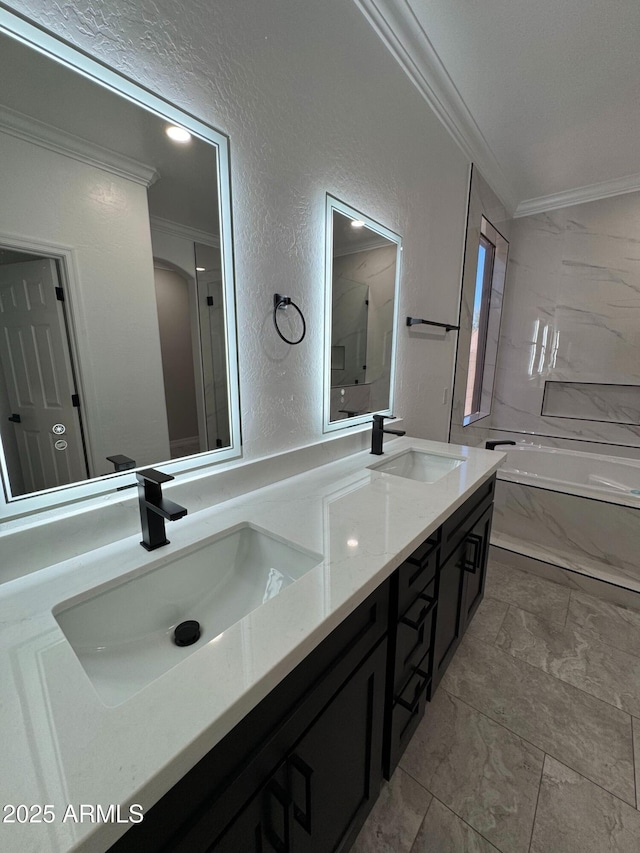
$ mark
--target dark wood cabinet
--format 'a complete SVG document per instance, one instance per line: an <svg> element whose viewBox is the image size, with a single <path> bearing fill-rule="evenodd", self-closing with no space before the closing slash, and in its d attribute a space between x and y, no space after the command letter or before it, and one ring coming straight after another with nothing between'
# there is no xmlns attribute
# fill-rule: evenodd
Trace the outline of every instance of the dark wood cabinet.
<svg viewBox="0 0 640 853"><path fill-rule="evenodd" d="M267 779L225 832L209 849L213 853L260 853L274 850L278 853L324 853L349 848L378 794L381 780L381 755L386 647L383 641L329 701L292 749L288 750L285 759ZM287 731L282 731L282 741L287 742Z"/></svg>
<svg viewBox="0 0 640 853"><path fill-rule="evenodd" d="M389 634L389 660L384 757L384 776L390 778L424 713L426 703L434 694L483 596L489 546L494 488L494 477L481 485L472 496L447 519L439 530L427 539L397 570L391 589L391 620ZM394 621L394 601L397 601L397 617Z"/></svg>
<svg viewBox="0 0 640 853"><path fill-rule="evenodd" d="M145 815L145 821L133 827L111 849L111 853L314 853L336 853L349 849L378 795L383 775L391 776L483 596L490 535L494 481L490 479L406 559L395 572Z"/></svg>
<svg viewBox="0 0 640 853"><path fill-rule="evenodd" d="M434 642L433 669L429 690L429 699L433 696L484 594L486 571L489 549L495 477L486 483L454 513L442 527L441 561L438 572L437 595L437 615Z"/></svg>
<svg viewBox="0 0 640 853"><path fill-rule="evenodd" d="M390 608L388 682L385 708L384 775L389 779L423 715L431 675L434 620L436 616L436 581L439 535L437 530L403 562L392 578Z"/></svg>
<svg viewBox="0 0 640 853"><path fill-rule="evenodd" d="M433 695L463 636L462 598L464 575L464 566L467 550L466 541L462 540L439 568L437 590L438 607L434 643L433 669L429 695Z"/></svg>
<svg viewBox="0 0 640 853"><path fill-rule="evenodd" d="M484 512L468 533L466 539L467 551L464 563L464 569L463 590L461 598L461 612L462 630L465 631L483 598L490 541L491 524L493 511L493 503Z"/></svg>
<svg viewBox="0 0 640 853"><path fill-rule="evenodd" d="M377 797L382 779L382 743L387 656L390 581L386 581L361 605L145 815L145 821L131 828L111 849L112 853L219 853L254 853L296 853L345 850L360 828Z"/></svg>

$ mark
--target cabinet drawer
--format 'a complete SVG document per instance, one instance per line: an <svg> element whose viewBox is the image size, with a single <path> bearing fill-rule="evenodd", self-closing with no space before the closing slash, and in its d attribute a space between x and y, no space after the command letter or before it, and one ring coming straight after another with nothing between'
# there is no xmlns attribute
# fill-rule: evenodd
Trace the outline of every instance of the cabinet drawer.
<svg viewBox="0 0 640 853"><path fill-rule="evenodd" d="M495 475L480 486L473 495L444 522L441 529L441 563L443 563L459 544L493 500L495 487Z"/></svg>
<svg viewBox="0 0 640 853"><path fill-rule="evenodd" d="M413 602L417 596L435 577L437 565L437 551L439 530L416 549L400 566L398 570L398 616L402 615Z"/></svg>
<svg viewBox="0 0 640 853"><path fill-rule="evenodd" d="M397 626L394 677L394 696L413 673L415 667L425 656L432 644L432 631L434 615L436 604L434 579L427 586L414 602L399 619Z"/></svg>
<svg viewBox="0 0 640 853"><path fill-rule="evenodd" d="M427 693L430 683L430 651L416 668L413 674L402 691L395 699L391 715L391 726L389 748L389 770L388 779L391 776L412 736L424 714Z"/></svg>

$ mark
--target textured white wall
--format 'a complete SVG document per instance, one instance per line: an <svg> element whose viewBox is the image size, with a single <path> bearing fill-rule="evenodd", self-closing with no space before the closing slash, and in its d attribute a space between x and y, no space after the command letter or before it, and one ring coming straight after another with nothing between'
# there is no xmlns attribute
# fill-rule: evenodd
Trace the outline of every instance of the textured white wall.
<svg viewBox="0 0 640 853"><path fill-rule="evenodd" d="M469 164L353 4L340 0L281 0L269 3L246 0L182 0L87 0L80 4L42 0L13 0L16 9L230 136L244 454L253 457L320 440L322 433L324 193L330 192L404 236L396 405L409 433L446 440L450 407L442 402L444 389L451 386L455 336L409 335L402 322L406 313L454 323L457 315ZM278 339L271 324L272 293L287 293L305 310L308 334L302 345L290 348Z"/></svg>

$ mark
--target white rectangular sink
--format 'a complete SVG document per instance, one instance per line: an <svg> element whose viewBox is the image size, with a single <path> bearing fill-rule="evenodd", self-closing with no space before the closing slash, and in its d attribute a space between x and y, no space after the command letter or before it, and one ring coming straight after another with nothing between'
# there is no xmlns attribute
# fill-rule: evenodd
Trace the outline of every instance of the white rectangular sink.
<svg viewBox="0 0 640 853"><path fill-rule="evenodd" d="M368 466L369 469L426 483L433 483L441 478L465 462L465 458L409 449L397 455Z"/></svg>
<svg viewBox="0 0 640 853"><path fill-rule="evenodd" d="M104 585L58 605L53 610L53 614L96 690L106 705L115 706L126 700L232 625L276 595L322 561L323 557L284 540L245 522L166 559L161 558L120 583ZM200 637L192 644L180 648L173 639L176 626L193 619L200 624Z"/></svg>

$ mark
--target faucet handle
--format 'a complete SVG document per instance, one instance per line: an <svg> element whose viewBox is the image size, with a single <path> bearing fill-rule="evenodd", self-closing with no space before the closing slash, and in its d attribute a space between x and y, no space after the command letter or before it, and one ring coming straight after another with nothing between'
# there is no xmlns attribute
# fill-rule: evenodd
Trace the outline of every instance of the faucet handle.
<svg viewBox="0 0 640 853"><path fill-rule="evenodd" d="M136 478L140 484L149 483L157 485L161 485L175 479L173 476L152 468L149 468L136 472Z"/></svg>

